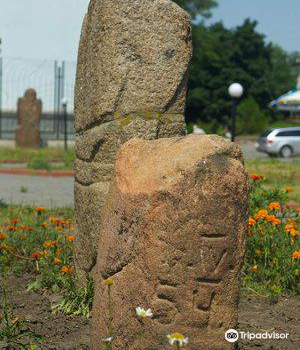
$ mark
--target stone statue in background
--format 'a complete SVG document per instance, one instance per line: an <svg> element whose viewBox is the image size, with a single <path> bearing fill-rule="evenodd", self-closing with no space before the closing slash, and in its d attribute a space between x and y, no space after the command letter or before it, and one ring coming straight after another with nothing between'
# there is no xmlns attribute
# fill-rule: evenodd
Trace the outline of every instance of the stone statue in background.
<svg viewBox="0 0 300 350"><path fill-rule="evenodd" d="M75 206L78 229L78 239L75 251L75 260L78 275L82 281L89 275L95 265L102 213L114 167L116 153L120 146L132 137L153 139L183 135L186 133L184 117L185 101L188 77L188 70L192 52L190 16L173 2L168 0L91 0L83 25L79 50L75 97L75 126L77 133L76 143L75 180Z"/></svg>
<svg viewBox="0 0 300 350"><path fill-rule="evenodd" d="M16 133L16 146L22 148L39 148L41 145L40 129L39 131L42 109L42 103L40 99L37 99L36 91L33 89L27 89L23 98L18 99L17 113L17 117L18 121Z"/></svg>

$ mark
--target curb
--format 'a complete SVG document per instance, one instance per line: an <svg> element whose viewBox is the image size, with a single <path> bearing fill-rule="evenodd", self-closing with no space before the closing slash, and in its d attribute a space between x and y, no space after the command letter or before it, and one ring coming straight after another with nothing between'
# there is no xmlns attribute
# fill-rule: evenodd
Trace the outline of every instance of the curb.
<svg viewBox="0 0 300 350"><path fill-rule="evenodd" d="M0 169L0 174L19 175L35 176L54 177L74 177L74 173L72 170L60 171L51 171L43 170L23 169Z"/></svg>

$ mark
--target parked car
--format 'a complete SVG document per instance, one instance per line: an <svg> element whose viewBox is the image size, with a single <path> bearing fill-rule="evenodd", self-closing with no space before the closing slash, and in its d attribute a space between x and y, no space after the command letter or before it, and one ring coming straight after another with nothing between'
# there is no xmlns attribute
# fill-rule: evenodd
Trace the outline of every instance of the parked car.
<svg viewBox="0 0 300 350"><path fill-rule="evenodd" d="M284 158L289 158L296 155L300 155L300 127L286 127L282 128L275 128L269 129L262 133L259 138L255 144L255 147L257 151L266 153L270 156L280 156Z"/></svg>

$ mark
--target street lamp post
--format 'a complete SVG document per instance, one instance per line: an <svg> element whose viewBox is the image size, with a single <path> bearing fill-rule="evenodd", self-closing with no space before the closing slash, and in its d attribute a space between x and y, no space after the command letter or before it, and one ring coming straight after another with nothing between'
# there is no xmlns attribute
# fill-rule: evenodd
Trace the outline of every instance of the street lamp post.
<svg viewBox="0 0 300 350"><path fill-rule="evenodd" d="M242 85L238 83L234 83L230 85L228 91L232 99L232 105L231 114L232 120L231 137L231 141L234 142L235 140L236 129L237 109L238 100L242 97L244 90Z"/></svg>
<svg viewBox="0 0 300 350"><path fill-rule="evenodd" d="M67 130L67 104L68 102L66 98L62 98L61 103L63 111L64 127L64 149L67 150L68 148Z"/></svg>

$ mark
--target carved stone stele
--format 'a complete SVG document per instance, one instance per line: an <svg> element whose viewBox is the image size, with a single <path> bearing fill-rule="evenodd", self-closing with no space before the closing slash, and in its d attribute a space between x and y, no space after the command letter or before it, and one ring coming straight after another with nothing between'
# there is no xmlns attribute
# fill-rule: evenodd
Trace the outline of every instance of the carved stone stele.
<svg viewBox="0 0 300 350"><path fill-rule="evenodd" d="M166 350L167 346L167 334L179 332L189 338L189 350L221 350L234 349L234 345L225 340L225 331L236 327L239 296L240 276L244 254L244 242L247 230L247 206L248 196L247 177L243 165L242 153L235 144L224 141L221 137L192 135L184 138L173 138L148 141L133 139L122 146L117 155L114 178L111 184L100 230L95 232L100 238L95 279L95 296L92 316L92 350L101 349L101 340L111 335L109 330L107 287L102 281L111 277L114 283L111 287L111 295L113 306L113 327L114 349L147 350ZM134 312L137 306L152 309L154 317L140 322ZM141 333L143 338L141 347Z"/></svg>
<svg viewBox="0 0 300 350"><path fill-rule="evenodd" d="M28 89L22 98L19 98L17 108L17 117L18 121L16 133L16 146L22 148L39 148L41 145L40 129L39 131L42 108L42 104L41 100L37 99L36 95L36 91L33 89Z"/></svg>

